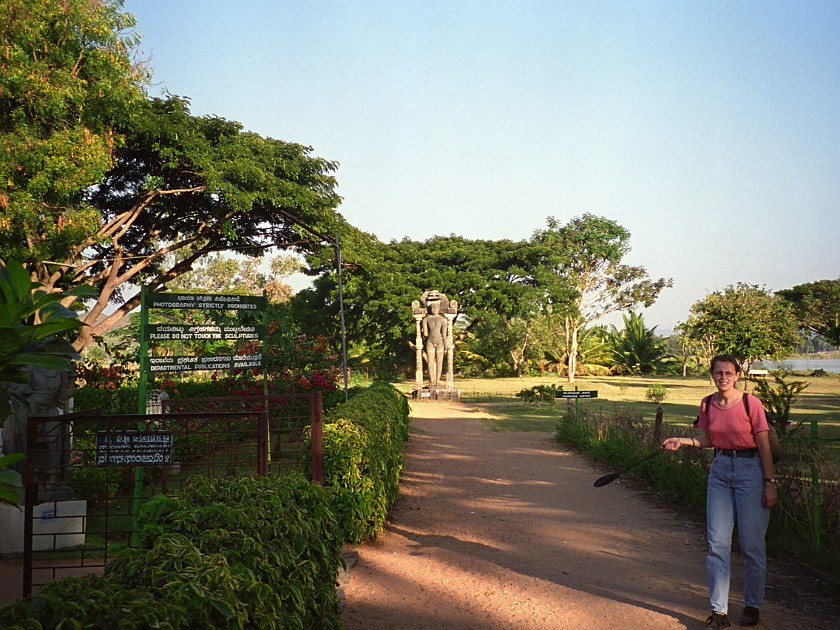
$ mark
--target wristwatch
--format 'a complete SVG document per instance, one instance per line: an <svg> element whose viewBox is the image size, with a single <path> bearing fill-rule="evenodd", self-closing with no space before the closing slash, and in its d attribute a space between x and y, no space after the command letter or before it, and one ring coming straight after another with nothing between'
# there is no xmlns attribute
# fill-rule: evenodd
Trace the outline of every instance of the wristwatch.
<svg viewBox="0 0 840 630"><path fill-rule="evenodd" d="M766 483L770 483L775 484L776 482L775 478L773 477L767 477L769 478L764 478L764 480Z"/></svg>

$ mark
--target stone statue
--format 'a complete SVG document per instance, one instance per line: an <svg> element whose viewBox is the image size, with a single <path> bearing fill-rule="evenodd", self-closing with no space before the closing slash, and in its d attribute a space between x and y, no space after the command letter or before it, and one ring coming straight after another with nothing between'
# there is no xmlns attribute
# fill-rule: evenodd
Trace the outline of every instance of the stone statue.
<svg viewBox="0 0 840 630"><path fill-rule="evenodd" d="M72 372L38 367L29 367L27 384L14 384L12 390L28 404L13 399L12 411L3 426L3 452L7 454L27 451L27 426L29 417L49 417L61 415L68 412L68 404L73 394L75 386ZM62 484L65 478L70 454L70 443L69 426L63 422L47 422L42 424L35 446L38 452L38 459L35 463L39 470L39 497L43 500L59 500L73 490ZM20 462L18 472L24 473L25 462Z"/></svg>
<svg viewBox="0 0 840 630"><path fill-rule="evenodd" d="M443 364L447 343L447 330L448 326L446 318L440 314L440 301L431 301L427 307L428 313L422 320L422 333L425 343L426 359L430 386L440 386L440 378L443 371Z"/></svg>
<svg viewBox="0 0 840 630"><path fill-rule="evenodd" d="M415 324L415 341L413 345L415 352L415 376L414 397L435 400L460 398L460 391L454 387L453 355L454 351L453 334L453 324L459 313L458 302L449 300L445 294L437 290L428 290L423 293L421 299L412 301L412 314ZM428 387L424 383L424 373L423 369L424 357L428 374ZM447 372L443 372L444 356L446 356Z"/></svg>

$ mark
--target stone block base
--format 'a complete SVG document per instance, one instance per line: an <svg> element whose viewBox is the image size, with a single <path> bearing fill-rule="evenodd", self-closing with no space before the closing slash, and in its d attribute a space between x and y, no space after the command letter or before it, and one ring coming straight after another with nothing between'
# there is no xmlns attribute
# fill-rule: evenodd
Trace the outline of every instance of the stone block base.
<svg viewBox="0 0 840 630"><path fill-rule="evenodd" d="M85 533L87 502L83 500L43 502L33 507L33 551L39 551L61 549L83 545L85 541ZM13 506L0 504L0 553L22 553L24 549L24 510Z"/></svg>
<svg viewBox="0 0 840 630"><path fill-rule="evenodd" d="M425 387L421 389L416 389L412 391L412 399L416 401L456 400L460 400L460 390L455 388L437 387Z"/></svg>

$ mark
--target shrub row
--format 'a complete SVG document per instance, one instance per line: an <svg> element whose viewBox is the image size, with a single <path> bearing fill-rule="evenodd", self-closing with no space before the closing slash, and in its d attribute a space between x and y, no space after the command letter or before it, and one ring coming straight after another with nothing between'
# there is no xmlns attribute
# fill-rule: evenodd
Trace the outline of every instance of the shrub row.
<svg viewBox="0 0 840 630"><path fill-rule="evenodd" d="M326 416L324 424L324 473L331 503L339 519L339 524L344 540L355 545L377 535L384 529L388 510L397 499L399 478L403 465L402 446L409 436L408 400L391 385L377 383L344 403L340 404Z"/></svg>
<svg viewBox="0 0 840 630"><path fill-rule="evenodd" d="M324 431L326 485L324 489L298 474L281 477L194 478L178 497L155 496L142 507L139 522L143 545L123 550L101 576L69 577L44 586L37 595L0 609L0 627L31 629L70 627L164 628L340 628L340 606L335 584L344 542L360 543L383 530L387 511L397 498L403 443L408 437L408 404L406 398L390 385L373 385L339 406L327 416Z"/></svg>
<svg viewBox="0 0 840 630"><path fill-rule="evenodd" d="M13 628L100 627L141 628L319 628L340 627L340 608L335 586L342 545L336 520L323 489L297 474L291 476L192 480L183 494L173 498L159 495L143 505L139 521L144 545L124 550L101 577L66 578L44 586L39 594L0 610L0 626Z"/></svg>

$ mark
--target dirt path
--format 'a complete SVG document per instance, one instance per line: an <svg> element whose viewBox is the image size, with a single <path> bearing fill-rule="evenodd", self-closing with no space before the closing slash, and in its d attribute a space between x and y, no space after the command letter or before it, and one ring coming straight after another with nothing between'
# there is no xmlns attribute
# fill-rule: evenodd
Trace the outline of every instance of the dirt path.
<svg viewBox="0 0 840 630"><path fill-rule="evenodd" d="M708 612L704 569L705 543L703 528L653 504L619 481L597 490L592 481L605 472L558 443L547 433L493 433L483 426L480 413L462 404L426 404L413 406L413 434L407 446L400 498L386 532L376 541L362 546L346 587L346 607L341 619L345 628L456 629L569 629L702 628ZM833 627L785 609L768 595L760 628ZM740 566L735 570L730 611L735 624L742 606Z"/></svg>

